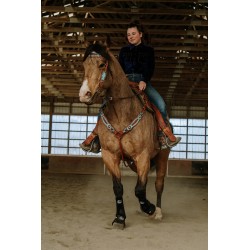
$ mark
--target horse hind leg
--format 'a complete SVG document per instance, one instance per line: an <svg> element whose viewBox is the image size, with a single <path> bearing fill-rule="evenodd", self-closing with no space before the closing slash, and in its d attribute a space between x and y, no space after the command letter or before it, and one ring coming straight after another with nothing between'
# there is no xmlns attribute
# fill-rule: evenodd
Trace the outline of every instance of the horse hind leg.
<svg viewBox="0 0 250 250"><path fill-rule="evenodd" d="M123 200L123 186L121 182L121 179L114 176L113 177L113 188L116 200L116 216L112 223L112 226L115 222L116 223L123 225L123 229L125 226L125 221L126 217Z"/></svg>
<svg viewBox="0 0 250 250"><path fill-rule="evenodd" d="M157 220L161 220L163 216L162 214L161 205L162 195L164 188L164 182L167 168L167 164L168 158L170 152L169 150L167 151L160 151L156 158L156 176L155 187L157 195L156 209L155 218Z"/></svg>
<svg viewBox="0 0 250 250"><path fill-rule="evenodd" d="M162 220L163 216L162 214L161 205L157 205L156 208L156 210L154 218L157 220ZM157 192L157 202L159 200L158 196L159 196L161 200L161 194L158 194Z"/></svg>
<svg viewBox="0 0 250 250"><path fill-rule="evenodd" d="M165 175L160 175L158 171L157 174L155 183L155 187L157 195L156 208L155 219L158 220L162 220L163 215L162 214L161 205L162 195L164 187L164 181Z"/></svg>

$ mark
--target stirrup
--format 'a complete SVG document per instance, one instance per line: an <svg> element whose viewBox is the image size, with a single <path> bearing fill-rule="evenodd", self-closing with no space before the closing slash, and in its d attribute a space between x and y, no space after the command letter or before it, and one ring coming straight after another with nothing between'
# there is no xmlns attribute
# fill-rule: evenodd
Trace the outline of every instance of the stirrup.
<svg viewBox="0 0 250 250"><path fill-rule="evenodd" d="M158 138L160 146L159 150L160 149L161 150L168 149L170 148L167 143L166 144L168 138L166 136L162 131L159 131L158 134Z"/></svg>
<svg viewBox="0 0 250 250"><path fill-rule="evenodd" d="M160 150L169 149L170 149L175 146L181 141L181 137L176 137L176 140L175 141L171 141L162 131L159 131L158 137L159 135Z"/></svg>
<svg viewBox="0 0 250 250"><path fill-rule="evenodd" d="M181 141L181 137L176 137L176 140L174 141L170 141L168 137L166 140L166 143L169 148L171 148L175 146Z"/></svg>

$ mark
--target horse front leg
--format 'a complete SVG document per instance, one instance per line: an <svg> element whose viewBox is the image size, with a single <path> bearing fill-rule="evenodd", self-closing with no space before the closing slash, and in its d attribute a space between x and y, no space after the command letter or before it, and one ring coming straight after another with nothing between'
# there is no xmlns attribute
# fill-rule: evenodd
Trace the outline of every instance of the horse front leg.
<svg viewBox="0 0 250 250"><path fill-rule="evenodd" d="M140 178L138 178L137 183L135 189L135 194L139 201L140 207L143 212L149 215L153 215L154 214L156 209L155 205L149 202L146 197L146 186L147 182L141 182Z"/></svg>
<svg viewBox="0 0 250 250"><path fill-rule="evenodd" d="M141 210L145 213L149 215L153 215L155 213L155 209L156 209L155 205L149 202L146 197L146 191L147 181L150 164L150 159L142 156L137 162L137 170L138 176L137 183L135 189L135 196L138 198Z"/></svg>
<svg viewBox="0 0 250 250"><path fill-rule="evenodd" d="M102 157L104 162L112 177L113 185L113 190L115 195L116 207L116 216L112 223L112 224L117 223L123 225L123 229L125 226L125 222L126 216L124 207L123 196L123 186L121 182L121 174L119 166L120 160L118 156L112 154L108 151L103 149L102 152Z"/></svg>
<svg viewBox="0 0 250 250"><path fill-rule="evenodd" d="M121 182L121 179L116 177L117 176L112 176L113 180L113 188L115 196L116 202L116 216L112 223L112 225L115 223L122 224L124 229L125 225L125 221L126 217L123 200L123 186Z"/></svg>
<svg viewBox="0 0 250 250"><path fill-rule="evenodd" d="M170 151L168 150L160 151L158 155L157 155L155 159L156 161L156 176L155 187L157 195L155 219L160 220L161 220L163 216L162 214L161 205L162 195L164 188L164 183L167 167L167 163Z"/></svg>

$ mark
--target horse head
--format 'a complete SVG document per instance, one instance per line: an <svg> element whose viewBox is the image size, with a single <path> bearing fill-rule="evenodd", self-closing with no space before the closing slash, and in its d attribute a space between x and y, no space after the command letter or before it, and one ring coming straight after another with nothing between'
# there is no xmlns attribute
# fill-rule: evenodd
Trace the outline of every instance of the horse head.
<svg viewBox="0 0 250 250"><path fill-rule="evenodd" d="M80 89L79 94L80 101L88 105L92 104L96 101L98 97L104 96L109 84L110 80L108 75L107 75L110 56L106 47L97 43L92 45L88 46L84 55L83 61L84 73L84 77L82 85Z"/></svg>

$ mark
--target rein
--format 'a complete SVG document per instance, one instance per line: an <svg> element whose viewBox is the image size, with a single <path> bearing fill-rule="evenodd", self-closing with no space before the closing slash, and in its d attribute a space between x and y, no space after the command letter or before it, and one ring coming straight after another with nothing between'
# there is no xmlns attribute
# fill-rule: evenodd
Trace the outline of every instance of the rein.
<svg viewBox="0 0 250 250"><path fill-rule="evenodd" d="M111 97L113 96L107 97L108 100L113 101L123 99L127 99L135 97L135 95L130 95L132 96L120 97Z"/></svg>

